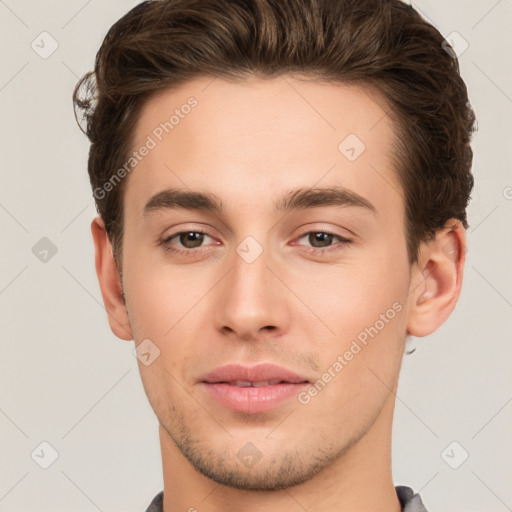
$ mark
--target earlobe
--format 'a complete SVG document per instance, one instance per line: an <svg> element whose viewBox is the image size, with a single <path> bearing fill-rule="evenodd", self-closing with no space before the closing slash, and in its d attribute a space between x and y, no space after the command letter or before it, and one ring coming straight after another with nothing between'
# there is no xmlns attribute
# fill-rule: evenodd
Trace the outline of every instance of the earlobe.
<svg viewBox="0 0 512 512"><path fill-rule="evenodd" d="M95 261L96 271L110 327L114 334L119 338L128 341L133 339L132 331L125 304L122 287L116 262L113 256L112 247L110 241L106 232L103 220L98 216L91 222L91 229L95 250Z"/></svg>
<svg viewBox="0 0 512 512"><path fill-rule="evenodd" d="M413 267L408 302L409 317L408 317L407 332L416 337L426 336L434 332L445 322L452 312L460 295L465 261L466 245L466 233L461 223L453 219L446 227L436 232L435 238L431 241L422 243L420 249L417 263Z"/></svg>

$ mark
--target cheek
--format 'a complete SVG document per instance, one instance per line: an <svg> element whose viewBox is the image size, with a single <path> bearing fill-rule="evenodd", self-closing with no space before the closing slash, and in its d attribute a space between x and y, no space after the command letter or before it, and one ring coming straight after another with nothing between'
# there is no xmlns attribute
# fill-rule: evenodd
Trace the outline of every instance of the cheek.
<svg viewBox="0 0 512 512"><path fill-rule="evenodd" d="M407 323L405 305L408 287L408 264L406 255L394 252L389 248L382 252L383 256L369 254L357 259L349 266L326 269L309 282L310 298L315 297L315 305L324 323L329 326L331 332L317 340L316 349L322 362L322 371L327 372L324 380L329 380L331 374L337 376L331 380L337 382L324 394L325 400L333 400L357 411L358 403L364 403L371 407L371 403L379 404L392 389L402 361ZM320 282L329 283L321 287Z"/></svg>
<svg viewBox="0 0 512 512"><path fill-rule="evenodd" d="M318 265L313 272L304 270L294 289L329 328L328 337L342 341L354 338L362 331L378 322L381 331L381 316L385 315L384 322L387 327L390 323L396 324L397 311L403 310L408 286L406 260L398 264L398 258L388 257L382 258L365 255L339 265Z"/></svg>
<svg viewBox="0 0 512 512"><path fill-rule="evenodd" d="M167 334L171 337L175 325L192 309L206 291L204 277L191 265L179 265L163 264L160 250L141 248L127 241L125 248L126 257L124 266L123 279L126 295L132 314L132 327L139 337L153 337L164 340Z"/></svg>
<svg viewBox="0 0 512 512"><path fill-rule="evenodd" d="M404 309L399 301L390 302L393 297L381 296L379 300L362 292L348 309L338 311L337 317L332 317L331 324L335 325L336 337L317 345L316 350L322 362L321 372L315 385L319 392L313 406L320 415L324 409L332 409L332 423L340 428L347 430L362 428L373 421L394 389L403 356L406 322Z"/></svg>

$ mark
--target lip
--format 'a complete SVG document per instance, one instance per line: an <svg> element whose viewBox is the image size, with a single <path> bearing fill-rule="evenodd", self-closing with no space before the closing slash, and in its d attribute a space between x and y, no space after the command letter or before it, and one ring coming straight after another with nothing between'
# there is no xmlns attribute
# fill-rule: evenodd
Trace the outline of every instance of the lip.
<svg viewBox="0 0 512 512"><path fill-rule="evenodd" d="M311 383L308 379L282 367L267 363L263 363L252 367L248 367L238 364L228 364L215 369L202 377L199 383L211 397L223 406L235 411L250 413L264 412L273 409L296 395ZM241 387L233 385L233 381L257 382L268 381L279 381L281 382L257 387Z"/></svg>
<svg viewBox="0 0 512 512"><path fill-rule="evenodd" d="M238 381L248 381L253 382L279 380L286 382L295 384L303 382L310 382L307 378L299 375L285 368L273 364L265 363L261 363L251 367L244 366L240 364L228 364L217 368L200 378L200 382L215 383Z"/></svg>

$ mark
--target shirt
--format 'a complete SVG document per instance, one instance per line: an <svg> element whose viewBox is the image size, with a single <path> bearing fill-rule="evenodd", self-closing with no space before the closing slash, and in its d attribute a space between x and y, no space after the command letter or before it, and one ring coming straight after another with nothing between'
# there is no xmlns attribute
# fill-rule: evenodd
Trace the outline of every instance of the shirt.
<svg viewBox="0 0 512 512"><path fill-rule="evenodd" d="M398 486L395 487L399 501L402 507L402 512L428 512L424 505L419 494L415 494L412 489L406 486ZM146 510L146 512L163 512L163 490L157 494Z"/></svg>

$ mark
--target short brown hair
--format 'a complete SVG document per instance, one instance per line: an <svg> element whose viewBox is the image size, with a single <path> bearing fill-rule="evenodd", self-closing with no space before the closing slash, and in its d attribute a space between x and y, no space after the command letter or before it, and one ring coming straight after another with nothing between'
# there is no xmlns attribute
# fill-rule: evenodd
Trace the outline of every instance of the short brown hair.
<svg viewBox="0 0 512 512"><path fill-rule="evenodd" d="M392 156L403 191L405 205L407 250L411 264L417 259L419 243L431 237L452 218L459 219L467 229L466 209L473 186L471 136L474 130L475 116L468 99L466 86L460 75L457 57L438 30L426 21L410 6L399 0L150 0L138 4L110 28L96 56L95 69L82 77L73 93L75 113L91 143L88 162L88 171L93 191L103 186L126 161L133 144L134 126L145 102L156 92L177 87L195 78L209 76L241 81L252 75L271 77L284 73L297 74L321 81L369 86L382 95L394 121L395 137ZM123 224L123 181L101 197L95 196L97 209L105 223L117 263L121 264Z"/></svg>

